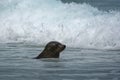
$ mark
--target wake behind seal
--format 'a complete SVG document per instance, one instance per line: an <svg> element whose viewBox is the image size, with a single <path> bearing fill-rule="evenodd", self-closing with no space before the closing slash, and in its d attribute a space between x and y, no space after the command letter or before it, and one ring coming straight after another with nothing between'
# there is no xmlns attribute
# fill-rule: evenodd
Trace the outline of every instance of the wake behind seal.
<svg viewBox="0 0 120 80"><path fill-rule="evenodd" d="M65 45L59 42L55 41L52 41L50 42L46 45L44 50L36 57L34 59L48 58L59 58L60 54L60 52L61 52L67 47Z"/></svg>

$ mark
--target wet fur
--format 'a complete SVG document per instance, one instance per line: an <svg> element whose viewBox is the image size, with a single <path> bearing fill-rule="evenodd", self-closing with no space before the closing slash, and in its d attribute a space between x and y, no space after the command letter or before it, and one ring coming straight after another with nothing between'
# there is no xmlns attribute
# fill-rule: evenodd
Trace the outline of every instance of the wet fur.
<svg viewBox="0 0 120 80"><path fill-rule="evenodd" d="M59 58L60 54L60 52L61 52L67 47L59 42L55 41L52 41L50 42L46 45L44 50L36 57L35 58L35 59L46 58Z"/></svg>

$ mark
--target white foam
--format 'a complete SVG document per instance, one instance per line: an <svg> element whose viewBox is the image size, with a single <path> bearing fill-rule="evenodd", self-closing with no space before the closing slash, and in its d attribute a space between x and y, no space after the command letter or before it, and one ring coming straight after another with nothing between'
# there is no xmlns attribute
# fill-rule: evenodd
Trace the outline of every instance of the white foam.
<svg viewBox="0 0 120 80"><path fill-rule="evenodd" d="M0 3L4 9L0 9L1 10L0 17L0 41L3 42L14 42L12 41L19 42L24 42L42 44L52 40L54 40L62 42L66 44L70 47L82 47L89 48L87 47L94 48L119 48L120 46L120 33L119 35L120 27L120 12L118 11L111 11L107 12L103 11L99 11L98 9L91 6L87 4L74 4L76 3L65 4L57 0L35 0L37 1L31 0L8 0L4 1L4 4L1 0ZM3 6L3 4L6 5L7 6Z"/></svg>

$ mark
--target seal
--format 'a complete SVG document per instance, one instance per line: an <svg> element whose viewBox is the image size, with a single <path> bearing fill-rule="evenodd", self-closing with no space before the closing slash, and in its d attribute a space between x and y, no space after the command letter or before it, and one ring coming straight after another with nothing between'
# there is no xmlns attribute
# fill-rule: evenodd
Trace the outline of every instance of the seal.
<svg viewBox="0 0 120 80"><path fill-rule="evenodd" d="M36 57L35 58L35 59L46 58L59 58L60 54L60 52L62 52L66 47L67 46L59 42L55 41L52 41L50 42L46 45L44 50Z"/></svg>

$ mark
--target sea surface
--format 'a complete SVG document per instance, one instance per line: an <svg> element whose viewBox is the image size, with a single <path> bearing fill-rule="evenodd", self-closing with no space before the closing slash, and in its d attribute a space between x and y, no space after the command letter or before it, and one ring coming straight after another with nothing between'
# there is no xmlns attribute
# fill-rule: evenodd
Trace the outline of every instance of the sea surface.
<svg viewBox="0 0 120 80"><path fill-rule="evenodd" d="M0 44L1 45L0 48L0 80L120 80L120 50L102 50L96 49L70 48L68 47L66 50L62 52L59 59L39 59L41 60L31 59L37 56L43 49L43 46L39 46L26 44L20 43L8 43L6 44Z"/></svg>
<svg viewBox="0 0 120 80"><path fill-rule="evenodd" d="M0 0L0 80L120 80L120 0L63 0ZM56 59L32 59L35 57L43 50L45 46L49 41L58 41L66 45L68 47L60 54L60 58Z"/></svg>

